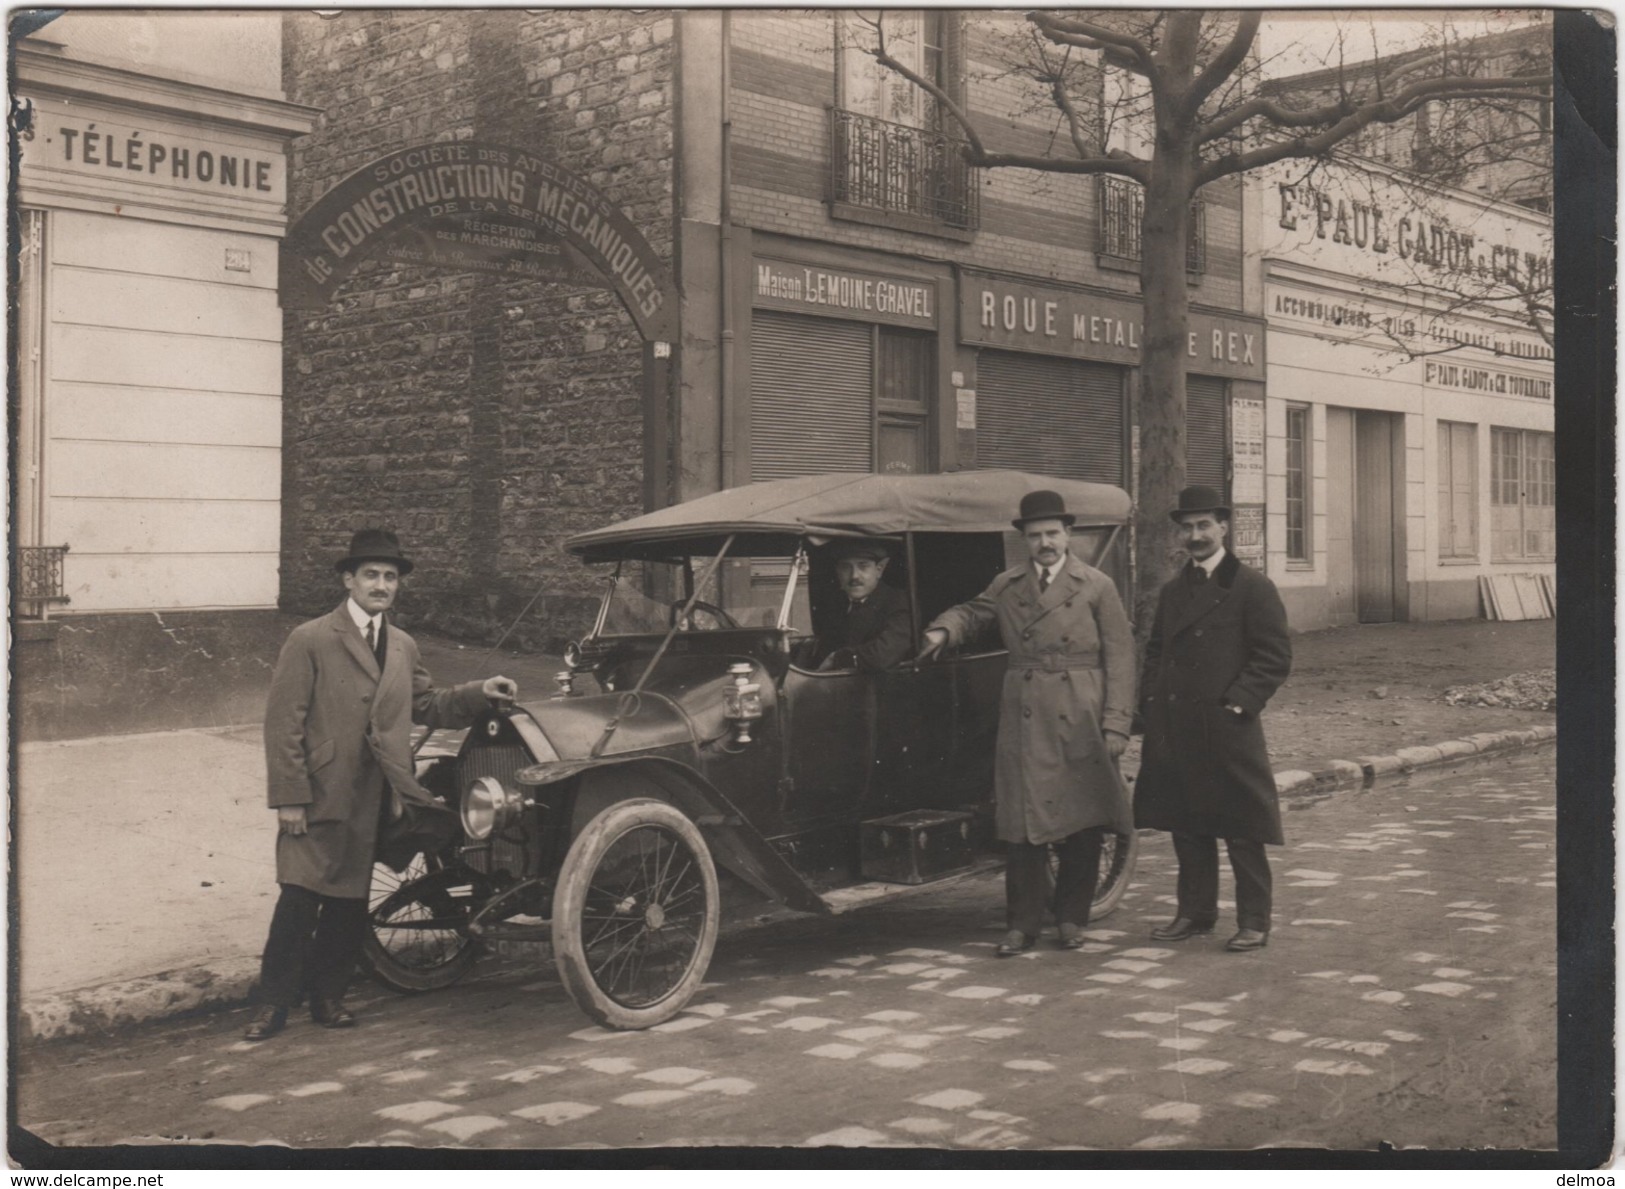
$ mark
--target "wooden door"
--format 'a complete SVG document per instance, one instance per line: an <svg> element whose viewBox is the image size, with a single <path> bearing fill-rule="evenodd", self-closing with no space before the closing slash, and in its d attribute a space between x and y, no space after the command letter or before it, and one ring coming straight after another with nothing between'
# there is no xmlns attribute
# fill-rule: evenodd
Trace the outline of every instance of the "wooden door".
<svg viewBox="0 0 1625 1189"><path fill-rule="evenodd" d="M1354 519L1354 449L1353 412L1347 409L1328 407L1326 416L1327 450L1327 613L1329 626L1341 626L1357 622L1353 531Z"/></svg>
<svg viewBox="0 0 1625 1189"><path fill-rule="evenodd" d="M1360 411L1355 414L1354 568L1358 621L1362 623L1383 623L1395 620L1394 452L1396 431L1395 418L1387 413Z"/></svg>

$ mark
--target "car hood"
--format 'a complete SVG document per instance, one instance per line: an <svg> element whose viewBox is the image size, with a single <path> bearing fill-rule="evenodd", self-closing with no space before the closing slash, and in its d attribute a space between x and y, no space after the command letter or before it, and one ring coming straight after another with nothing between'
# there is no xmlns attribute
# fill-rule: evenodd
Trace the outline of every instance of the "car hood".
<svg viewBox="0 0 1625 1189"><path fill-rule="evenodd" d="M694 731L688 716L665 695L647 690L636 696L616 693L577 696L523 704L523 709L534 718L561 760L587 758L604 735L606 726L612 721L618 723L599 754L609 756L670 747L674 744L694 746Z"/></svg>

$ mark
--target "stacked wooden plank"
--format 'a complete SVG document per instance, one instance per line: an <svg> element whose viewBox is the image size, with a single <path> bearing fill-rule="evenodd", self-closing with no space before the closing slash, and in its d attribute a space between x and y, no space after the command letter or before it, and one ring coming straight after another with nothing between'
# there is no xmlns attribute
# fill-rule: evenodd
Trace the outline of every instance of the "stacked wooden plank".
<svg viewBox="0 0 1625 1189"><path fill-rule="evenodd" d="M1481 575L1479 581L1486 619L1513 621L1556 617L1556 591L1554 579L1548 574L1513 574Z"/></svg>

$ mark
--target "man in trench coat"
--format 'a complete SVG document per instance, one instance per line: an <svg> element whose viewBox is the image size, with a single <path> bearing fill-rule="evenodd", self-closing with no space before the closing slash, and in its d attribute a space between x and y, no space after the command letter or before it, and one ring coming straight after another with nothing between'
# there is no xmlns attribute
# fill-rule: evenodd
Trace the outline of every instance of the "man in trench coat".
<svg viewBox="0 0 1625 1189"><path fill-rule="evenodd" d="M1176 919L1150 933L1159 941L1178 941L1212 932L1218 919L1218 839L1224 838L1235 878L1238 931L1226 944L1227 951L1246 952L1266 946L1271 922L1271 876L1265 845L1284 843L1277 794L1260 718L1264 706L1290 673L1291 650L1285 611L1273 582L1225 550L1231 512L1214 489L1194 485L1182 491L1173 516L1192 561L1162 588L1145 655L1140 704L1146 734L1134 796L1135 825L1170 831L1179 865Z"/></svg>
<svg viewBox="0 0 1625 1189"><path fill-rule="evenodd" d="M432 799L415 779L409 738L413 721L431 727L469 725L492 699L513 700L518 687L504 676L435 689L411 637L384 621L403 577L413 569L391 531L364 528L353 536L349 554L336 563L348 596L333 612L295 628L281 651L272 679L265 720L268 802L278 813L277 879L281 889L262 959L260 982L262 1005L244 1036L261 1041L283 1030L290 1007L308 992L312 1019L326 1027L347 1027L355 1021L341 1001L366 935L369 887L382 817L399 818L404 802L429 803Z"/></svg>
<svg viewBox="0 0 1625 1189"><path fill-rule="evenodd" d="M1015 524L1027 541L1031 562L1000 574L981 596L943 612L927 629L920 656L926 660L946 644L960 644L987 624L996 623L1010 656L1002 692L995 767L996 833L1009 846L1006 879L1008 932L996 952L1001 958L1019 954L1035 945L1046 905L1048 850L1054 844L1060 855L1054 901L1061 947L1080 949L1094 898L1104 831L1131 832L1131 803L1116 764L1128 742L1135 668L1132 631L1112 579L1070 554L1067 544L1073 519L1058 492L1038 491L1023 497Z"/></svg>

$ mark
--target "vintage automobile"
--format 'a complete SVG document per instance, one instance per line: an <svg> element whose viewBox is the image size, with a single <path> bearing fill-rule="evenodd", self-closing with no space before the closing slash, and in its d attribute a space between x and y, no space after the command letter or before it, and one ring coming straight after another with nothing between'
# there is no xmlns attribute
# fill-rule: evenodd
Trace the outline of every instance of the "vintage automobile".
<svg viewBox="0 0 1625 1189"><path fill-rule="evenodd" d="M987 852L990 839L993 752L1006 656L996 637L924 663L906 660L879 673L815 666L818 628L843 600L826 546L835 537L880 537L893 554L883 577L908 593L915 638L933 615L980 592L997 573L1027 556L1009 518L1026 492L1057 489L1076 516L1073 552L1122 581L1130 498L1119 488L1003 470L922 476L824 475L745 485L578 536L566 546L588 564L608 566L602 602L590 634L570 648L556 697L490 711L468 731L457 752L425 763L423 783L459 812L461 835L436 853L416 855L404 871L376 867L364 963L381 982L404 993L445 987L466 973L483 945L502 940L549 943L562 983L579 1007L601 1025L629 1030L657 1025L682 1009L705 977L722 916L718 879L808 913L832 913L915 885L877 882L868 868L878 822L925 823L915 832L882 830L879 836L935 845L931 827L959 834L952 853ZM1135 838L1112 835L1104 851L1094 917L1117 906L1134 868Z"/></svg>

